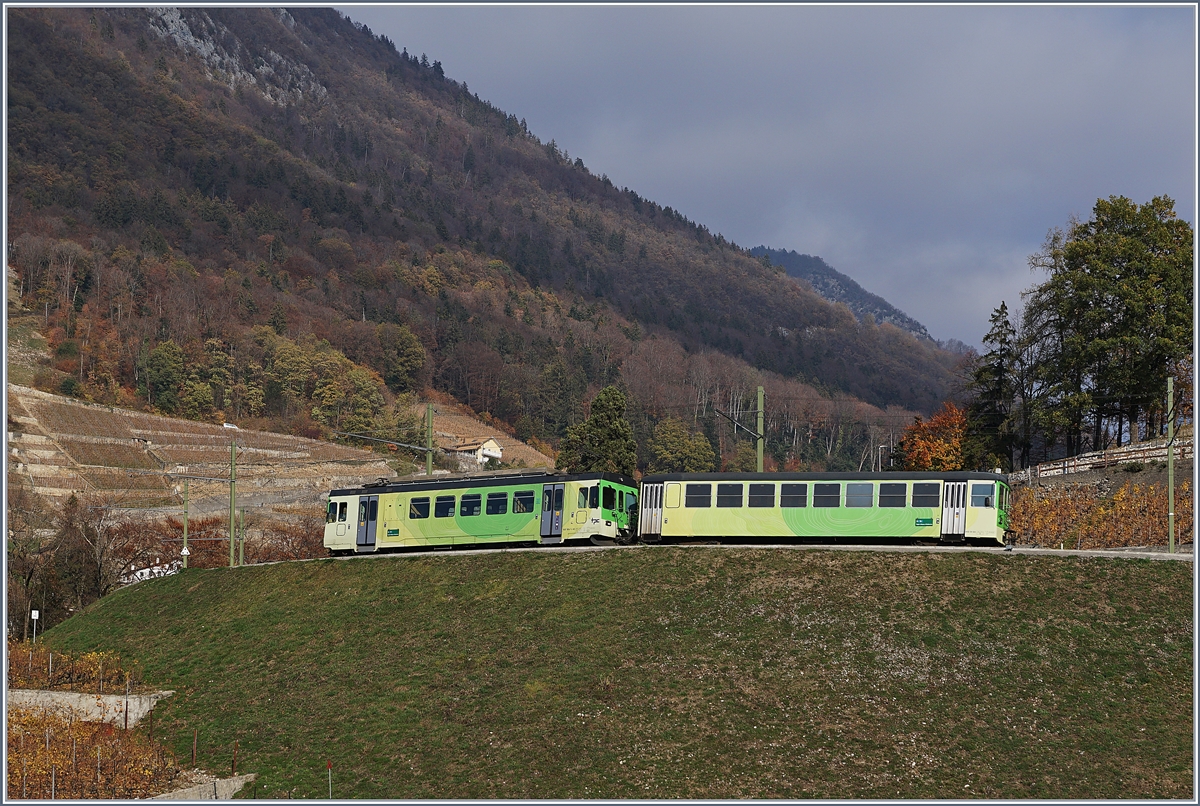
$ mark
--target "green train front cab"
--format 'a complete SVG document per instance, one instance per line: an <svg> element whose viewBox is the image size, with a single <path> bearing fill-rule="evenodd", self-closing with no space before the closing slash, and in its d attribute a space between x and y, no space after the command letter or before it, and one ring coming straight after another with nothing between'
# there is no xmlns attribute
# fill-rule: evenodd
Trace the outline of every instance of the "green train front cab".
<svg viewBox="0 0 1200 806"><path fill-rule="evenodd" d="M398 482L331 491L328 497L324 544L332 554L367 553L390 549L524 543L554 544L581 540L614 541L633 536L629 521L636 504L636 488L634 480L613 474L567 474L529 473Z"/></svg>
<svg viewBox="0 0 1200 806"><path fill-rule="evenodd" d="M1008 527L1009 488L1005 477L997 474L963 473L901 473L662 474L643 477L638 536L645 541L692 538L756 538L846 540L859 542L892 541L1004 544Z"/></svg>

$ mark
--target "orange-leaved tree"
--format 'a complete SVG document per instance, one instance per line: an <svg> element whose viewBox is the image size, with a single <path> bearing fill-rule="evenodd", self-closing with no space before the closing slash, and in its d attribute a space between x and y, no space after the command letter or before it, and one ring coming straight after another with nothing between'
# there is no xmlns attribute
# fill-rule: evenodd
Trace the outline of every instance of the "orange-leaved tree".
<svg viewBox="0 0 1200 806"><path fill-rule="evenodd" d="M902 469L911 470L950 471L963 469L963 439L966 428L966 415L964 411L948 400L926 423L917 415L912 425L905 430L898 444L896 454Z"/></svg>

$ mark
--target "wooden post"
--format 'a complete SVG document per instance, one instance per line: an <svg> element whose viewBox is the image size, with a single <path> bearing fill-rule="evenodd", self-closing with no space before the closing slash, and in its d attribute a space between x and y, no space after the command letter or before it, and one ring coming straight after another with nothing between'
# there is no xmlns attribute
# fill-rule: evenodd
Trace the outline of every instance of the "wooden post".
<svg viewBox="0 0 1200 806"><path fill-rule="evenodd" d="M188 558L189 554L187 545L188 535L188 516L189 512L188 481L185 477L184 482L184 502L183 525L183 561L182 565L183 569L188 569Z"/></svg>
<svg viewBox="0 0 1200 806"><path fill-rule="evenodd" d="M1175 416L1173 398L1173 377L1169 375L1167 381L1168 441L1167 445L1168 451L1167 463L1168 477L1168 515L1169 553L1175 553L1175 523L1174 500L1174 424Z"/></svg>

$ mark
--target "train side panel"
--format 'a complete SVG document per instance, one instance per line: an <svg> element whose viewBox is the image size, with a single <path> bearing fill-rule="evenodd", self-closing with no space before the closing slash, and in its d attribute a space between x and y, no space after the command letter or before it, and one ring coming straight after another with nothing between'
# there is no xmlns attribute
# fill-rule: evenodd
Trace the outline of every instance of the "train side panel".
<svg viewBox="0 0 1200 806"><path fill-rule="evenodd" d="M385 549L525 542L553 543L594 537L616 537L620 529L629 529L629 513L622 508L636 501L636 487L604 477L572 478L546 475L518 480L499 479L493 484L467 479L459 483L415 482L369 489L335 491L330 495L324 543L328 550L368 552ZM376 499L377 522L369 538L360 537L358 518L361 500ZM543 513L544 506L554 510Z"/></svg>
<svg viewBox="0 0 1200 806"><path fill-rule="evenodd" d="M726 474L698 474L694 476L648 477L643 481L640 534L646 539L714 538L733 537L791 538L943 540L982 539L1002 543L1007 522L1008 485L984 474L953 474L948 481L934 473L909 477L869 477L864 474L825 475L806 474L802 477L730 476ZM952 495L951 488L964 494Z"/></svg>
<svg viewBox="0 0 1200 806"><path fill-rule="evenodd" d="M760 490L753 502L748 483L667 482L664 489L661 535L666 538L746 536L788 538L802 537L911 538L939 539L941 509L937 506L912 506L911 483L905 484L905 506L880 508L876 484L867 498L851 499L853 503L869 501L869 505L848 506L846 484L826 481L818 498L815 483L780 483L762 482L752 485ZM706 496L704 486L710 487Z"/></svg>

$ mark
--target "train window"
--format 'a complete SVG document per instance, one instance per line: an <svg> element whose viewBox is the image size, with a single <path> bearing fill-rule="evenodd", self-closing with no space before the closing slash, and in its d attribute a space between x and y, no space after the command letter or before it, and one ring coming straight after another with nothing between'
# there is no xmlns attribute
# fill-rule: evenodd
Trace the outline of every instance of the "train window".
<svg viewBox="0 0 1200 806"><path fill-rule="evenodd" d="M637 498L635 493L631 492L625 492L625 511L632 514L637 508Z"/></svg>
<svg viewBox="0 0 1200 806"><path fill-rule="evenodd" d="M420 498L415 498L410 501L409 516L410 519L424 519L429 517L430 511L430 500L427 496Z"/></svg>
<svg viewBox="0 0 1200 806"><path fill-rule="evenodd" d="M598 486L589 487L589 507L593 509L600 507L600 489Z"/></svg>
<svg viewBox="0 0 1200 806"><path fill-rule="evenodd" d="M749 484L748 507L775 507L775 484Z"/></svg>
<svg viewBox="0 0 1200 806"><path fill-rule="evenodd" d="M513 494L512 513L527 513L534 511L535 494L531 489L530 491L518 491Z"/></svg>
<svg viewBox="0 0 1200 806"><path fill-rule="evenodd" d="M1009 510L1009 497L1010 493L1009 489L1001 484L999 494L999 508L1005 510Z"/></svg>
<svg viewBox="0 0 1200 806"><path fill-rule="evenodd" d="M807 506L808 490L808 484L781 484L780 504L781 508L799 508Z"/></svg>
<svg viewBox="0 0 1200 806"><path fill-rule="evenodd" d="M846 486L846 507L851 508L868 508L873 506L873 489L874 485L871 483L848 483Z"/></svg>
<svg viewBox="0 0 1200 806"><path fill-rule="evenodd" d="M584 487L580 487L578 494L578 500L577 509L584 509L588 508L588 488Z"/></svg>
<svg viewBox="0 0 1200 806"><path fill-rule="evenodd" d="M378 518L378 500L373 498L370 502L369 509L369 521L376 521Z"/></svg>
<svg viewBox="0 0 1200 806"><path fill-rule="evenodd" d="M544 488L543 497L542 511L547 513L552 511L553 505L553 490L548 487Z"/></svg>
<svg viewBox="0 0 1200 806"><path fill-rule="evenodd" d="M971 507L984 507L991 508L994 503L994 484L990 483L973 483L971 486Z"/></svg>
<svg viewBox="0 0 1200 806"><path fill-rule="evenodd" d="M335 522L338 508L337 502L328 501L327 516L326 522L331 523Z"/></svg>
<svg viewBox="0 0 1200 806"><path fill-rule="evenodd" d="M507 514L508 508L508 494L500 491L499 493L488 493L486 504L486 514L491 515L502 515Z"/></svg>
<svg viewBox="0 0 1200 806"><path fill-rule="evenodd" d="M711 506L711 496L712 484L687 484L685 490L685 507L694 508L706 508Z"/></svg>
<svg viewBox="0 0 1200 806"><path fill-rule="evenodd" d="M819 508L835 508L840 506L840 484L834 483L828 483L824 484L818 483L814 485L813 506Z"/></svg>
<svg viewBox="0 0 1200 806"><path fill-rule="evenodd" d="M347 502L344 501L339 503L338 518L338 522L345 522L347 519Z"/></svg>
<svg viewBox="0 0 1200 806"><path fill-rule="evenodd" d="M906 485L903 483L881 483L879 493L879 505L881 508L888 507L906 507Z"/></svg>
<svg viewBox="0 0 1200 806"><path fill-rule="evenodd" d="M939 483L913 483L912 507L939 507L941 486Z"/></svg>
<svg viewBox="0 0 1200 806"><path fill-rule="evenodd" d="M451 496L437 496L435 503L434 517L438 518L453 517L455 506L455 498L452 494Z"/></svg>
<svg viewBox="0 0 1200 806"><path fill-rule="evenodd" d="M358 513L358 519L359 523L364 523L367 519L367 501L364 500L360 502Z"/></svg>
<svg viewBox="0 0 1200 806"><path fill-rule="evenodd" d="M564 488L560 485L556 485L554 492L554 511L559 512L563 511L564 499Z"/></svg>
<svg viewBox="0 0 1200 806"><path fill-rule="evenodd" d="M461 516L476 516L481 513L482 503L482 498L481 494L466 494L461 497L459 512Z"/></svg>
<svg viewBox="0 0 1200 806"><path fill-rule="evenodd" d="M601 488L602 495L601 508L607 510L612 510L616 508L616 490L611 487L605 486Z"/></svg>
<svg viewBox="0 0 1200 806"><path fill-rule="evenodd" d="M717 484L717 508L740 508L742 505L743 491L743 484Z"/></svg>

